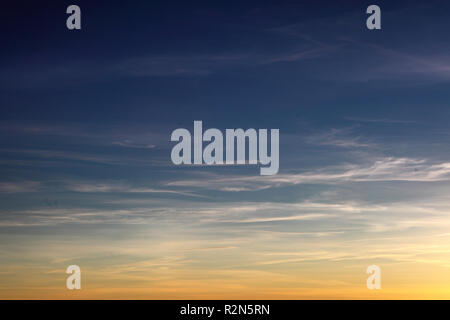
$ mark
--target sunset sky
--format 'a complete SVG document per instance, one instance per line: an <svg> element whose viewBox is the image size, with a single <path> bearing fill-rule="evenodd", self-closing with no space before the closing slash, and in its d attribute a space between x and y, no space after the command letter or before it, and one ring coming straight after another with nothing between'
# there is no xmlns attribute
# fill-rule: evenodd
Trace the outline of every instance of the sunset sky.
<svg viewBox="0 0 450 320"><path fill-rule="evenodd" d="M162 1L20 1L2 6L0 13L1 54L0 94L0 299L450 299L450 3L446 1L183 1L179 3ZM170 133L178 127L193 131L194 120L202 120L204 128L278 128L280 132L280 167L277 175L261 176L257 165L177 166L172 163ZM382 30L366 29L366 8L373 3L381 6ZM66 29L66 7L79 4L82 14L82 30ZM82 273L82 290L66 289L67 266L79 265ZM382 274L380 291L366 288L366 267L378 264Z"/></svg>

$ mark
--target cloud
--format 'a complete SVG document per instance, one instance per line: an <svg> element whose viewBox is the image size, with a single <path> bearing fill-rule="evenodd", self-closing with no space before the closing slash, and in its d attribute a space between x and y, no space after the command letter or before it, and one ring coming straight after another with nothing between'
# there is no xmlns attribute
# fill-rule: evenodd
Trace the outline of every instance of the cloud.
<svg viewBox="0 0 450 320"><path fill-rule="evenodd" d="M85 193L159 193L174 194L186 196L197 197L205 197L195 193L179 190L169 189L154 188L142 187L131 186L126 184L118 183L109 183L87 182L63 182L63 189L69 191Z"/></svg>
<svg viewBox="0 0 450 320"><path fill-rule="evenodd" d="M295 62L322 57L330 53L332 49L331 45L327 47L309 44L308 46L300 48L289 48L279 53L255 52L209 54L175 55L168 54L160 56L147 56L125 60L114 65L107 67L108 72L114 75L119 75L133 77L148 77L155 76L159 77L178 76L205 76L209 74L231 69L241 69L247 67L254 67L283 62Z"/></svg>
<svg viewBox="0 0 450 320"><path fill-rule="evenodd" d="M346 117L345 119L352 121L359 122L376 123L395 124L414 124L418 123L418 121L412 120L394 119L380 118L370 118L350 117Z"/></svg>
<svg viewBox="0 0 450 320"><path fill-rule="evenodd" d="M450 55L434 54L430 54L427 56L420 56L402 52L400 51L378 45L370 44L366 44L367 46L377 50L383 56L390 58L391 62L396 62L391 64L381 66L381 71L388 74L396 73L399 74L412 74L436 76L448 78L450 75Z"/></svg>
<svg viewBox="0 0 450 320"><path fill-rule="evenodd" d="M18 123L11 123L0 123L0 130L5 134L33 136L37 135L61 137L67 140L72 138L80 140L84 144L108 146L117 146L125 148L131 148L152 149L159 145L167 145L167 137L166 128L162 126L153 125L151 131L146 127L140 127L134 124L131 129L126 125L118 127L117 125L88 126L83 124L79 124L49 125L44 123L40 124Z"/></svg>
<svg viewBox="0 0 450 320"><path fill-rule="evenodd" d="M289 45L280 52L267 53L266 51L243 51L239 53L227 53L205 54L200 53L186 54L175 54L171 52L159 55L149 55L131 58L127 57L103 63L87 61L74 61L69 65L55 65L54 61L50 63L43 61L30 65L12 66L4 70L3 75L0 80L7 87L37 87L54 86L58 84L67 84L73 82L100 82L114 77L125 78L158 77L202 77L232 69L238 70L250 67L266 66L270 64L281 63L291 63L323 57L329 54L334 50L332 46L325 47L310 43L293 46Z"/></svg>
<svg viewBox="0 0 450 320"><path fill-rule="evenodd" d="M288 221L309 220L314 220L328 217L328 215L324 214L303 214L301 215L286 216L280 217L273 217L251 218L245 219L229 220L225 219L220 222L233 223L260 223L271 222Z"/></svg>
<svg viewBox="0 0 450 320"><path fill-rule="evenodd" d="M14 155L16 159L10 163L20 163L21 160L16 158L19 156L30 156L48 161L54 164L57 163L70 166L75 164L84 163L88 164L91 163L98 163L108 165L156 166L167 165L167 161L157 160L153 157L152 159L148 158L138 157L132 154L126 153L117 153L96 151L94 152L80 152L65 150L32 149L0 149L1 153ZM37 164L35 162L31 162L32 166Z"/></svg>
<svg viewBox="0 0 450 320"><path fill-rule="evenodd" d="M18 181L14 182L0 182L0 193L19 193L34 192L38 192L40 188L41 184L40 182L36 181Z"/></svg>
<svg viewBox="0 0 450 320"><path fill-rule="evenodd" d="M172 204L154 202L151 207L144 207L108 210L104 209L66 208L51 208L15 211L4 211L0 216L0 226L33 226L54 225L70 223L83 224L140 224L172 222L177 224L189 222L198 224L225 223L253 223L298 220L308 220L323 219L328 208L333 208L334 212L347 212L355 209L350 204L340 205L324 205L311 203L283 204L267 202L263 203L215 203L211 204L199 203L188 203L174 200Z"/></svg>
<svg viewBox="0 0 450 320"><path fill-rule="evenodd" d="M111 144L116 145L123 147L129 148L146 149L152 149L156 147L156 145L152 144L142 144L136 143L130 140L126 140L122 141L116 141Z"/></svg>
<svg viewBox="0 0 450 320"><path fill-rule="evenodd" d="M385 157L376 160L370 164L352 164L333 166L301 173L278 174L273 176L222 176L215 174L209 175L207 179L183 180L170 181L165 184L168 186L185 186L196 188L205 188L224 191L245 190L254 191L277 187L301 184L333 184L351 182L399 181L420 182L427 182L450 181L450 163L431 163L425 159Z"/></svg>
<svg viewBox="0 0 450 320"><path fill-rule="evenodd" d="M414 54L408 53L401 49L394 49L395 45L388 47L348 38L342 38L341 41L346 44L339 53L346 53L348 56L357 55L365 58L349 60L344 69L336 66L333 73L328 73L321 76L323 77L328 76L328 80L365 82L375 80L395 81L395 83L419 83L441 81L448 81L450 74L450 55L446 54L441 50L439 52L431 51Z"/></svg>
<svg viewBox="0 0 450 320"><path fill-rule="evenodd" d="M334 128L325 132L313 134L305 138L306 142L311 144L329 146L349 148L366 147L370 147L374 145L367 142L362 141L362 138L354 135L351 128L338 129Z"/></svg>
<svg viewBox="0 0 450 320"><path fill-rule="evenodd" d="M267 225L273 227L272 222L290 223L294 221L320 221L325 222L336 221L336 228L342 227L350 220L363 222L372 229L376 231L373 227L382 216L390 217L387 222L399 219L397 225L405 228L417 225L422 217L440 217L448 208L442 204L429 205L399 204L371 205L357 202L325 203L305 201L297 203L260 202L230 203L225 202L213 203L190 203L175 199L169 206L166 202L154 202L150 207L143 207L119 209L53 208L2 212L0 225L5 226L40 225L52 225L66 223L91 224L102 224L106 223L131 224L168 223L183 224L187 222L195 224L220 224L224 223L249 224L270 223ZM299 234L305 231L311 232L311 230L298 230ZM288 231L283 229L279 231Z"/></svg>

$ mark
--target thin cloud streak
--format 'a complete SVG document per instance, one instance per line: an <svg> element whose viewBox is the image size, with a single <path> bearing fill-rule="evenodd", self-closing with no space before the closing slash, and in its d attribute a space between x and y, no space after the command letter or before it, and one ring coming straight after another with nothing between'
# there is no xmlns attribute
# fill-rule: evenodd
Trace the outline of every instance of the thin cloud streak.
<svg viewBox="0 0 450 320"><path fill-rule="evenodd" d="M411 182L429 182L450 181L450 163L430 163L426 159L404 158L385 157L377 160L371 164L363 164L359 165L353 164L329 167L324 169L310 171L302 173L280 174L273 176L227 176L213 175L207 179L183 180L170 181L165 184L168 186L180 186L198 188L206 188L224 191L231 190L244 190L253 191L299 184L332 184L350 182L408 181ZM231 187L236 189L226 189Z"/></svg>

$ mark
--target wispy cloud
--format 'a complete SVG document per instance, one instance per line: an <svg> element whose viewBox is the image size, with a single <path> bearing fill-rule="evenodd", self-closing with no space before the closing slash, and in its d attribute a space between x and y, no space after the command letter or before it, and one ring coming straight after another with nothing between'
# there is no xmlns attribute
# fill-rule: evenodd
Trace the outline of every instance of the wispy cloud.
<svg viewBox="0 0 450 320"><path fill-rule="evenodd" d="M90 182L62 182L64 190L77 192L88 193L153 193L174 194L186 196L197 197L205 197L201 195L191 192L171 189L155 188L141 187L131 186L123 183L113 182L106 183Z"/></svg>
<svg viewBox="0 0 450 320"><path fill-rule="evenodd" d="M350 182L400 181L421 182L450 181L450 163L431 163L425 159L403 158L385 157L387 158L380 158L369 164L353 164L333 166L306 172L289 174L283 173L273 176L222 176L215 174L211 174L207 179L181 180L170 181L165 184L168 186L187 186L197 188L206 188L227 191L261 190L269 188L307 183L326 184L332 184Z"/></svg>
<svg viewBox="0 0 450 320"><path fill-rule="evenodd" d="M270 53L250 50L239 53L229 53L205 54L196 53L190 54L180 54L168 53L161 55L150 55L131 58L127 57L121 60L111 61L107 63L94 63L87 61L75 61L68 65L57 66L54 62L50 64L42 62L38 65L30 65L26 68L19 66L9 68L3 71L6 76L1 79L4 85L11 86L18 85L32 87L54 85L60 83L87 81L96 82L113 77L131 78L150 77L186 77L204 76L232 69L241 70L249 67L253 68L282 62L291 63L323 57L329 54L335 49L331 46L325 47L310 43L296 46L288 45L283 51Z"/></svg>
<svg viewBox="0 0 450 320"><path fill-rule="evenodd" d="M5 134L17 136L22 136L36 135L60 137L66 139L72 139L80 141L85 145L116 146L127 148L150 149L167 143L167 133L162 131L167 129L161 125L156 125L152 126L153 130L149 130L148 127L137 126L135 125L130 130L129 126L125 125L119 127L114 125L90 126L79 123L69 123L62 125L51 125L44 123L39 124L37 123L0 123L0 130Z"/></svg>
<svg viewBox="0 0 450 320"><path fill-rule="evenodd" d="M116 141L111 144L116 145L123 147L129 148L146 149L151 149L156 147L156 145L152 144L142 144L136 143L130 140L126 140L122 141Z"/></svg>
<svg viewBox="0 0 450 320"><path fill-rule="evenodd" d="M97 163L109 165L130 165L139 166L162 165L167 165L167 162L161 160L138 157L134 155L125 153L120 154L109 152L91 151L93 152L80 152L65 150L33 149L0 149L0 152L4 154L11 154L15 156L18 164L20 163L18 157L23 156L29 156L54 162L59 161L65 165L70 166L77 162L84 163Z"/></svg>
<svg viewBox="0 0 450 320"><path fill-rule="evenodd" d="M355 134L351 128L343 128L339 129L333 128L328 131L314 134L309 136L305 138L306 142L311 144L329 146L349 148L364 147L369 147L375 145L363 140L363 138L359 136L355 136Z"/></svg>
<svg viewBox="0 0 450 320"><path fill-rule="evenodd" d="M0 193L19 193L32 192L38 192L41 185L41 183L37 181L16 181L14 182L0 182Z"/></svg>
<svg viewBox="0 0 450 320"><path fill-rule="evenodd" d="M345 119L352 121L359 122L376 123L395 124L415 124L419 122L415 120L391 119L385 118L371 118L351 117L346 117Z"/></svg>
<svg viewBox="0 0 450 320"><path fill-rule="evenodd" d="M399 74L417 74L439 76L446 77L450 76L450 55L436 54L431 54L427 56L420 56L388 48L379 45L367 44L366 45L377 50L381 54L396 62L395 64L389 64L389 66L385 65L382 70L387 73L391 73L395 72Z"/></svg>

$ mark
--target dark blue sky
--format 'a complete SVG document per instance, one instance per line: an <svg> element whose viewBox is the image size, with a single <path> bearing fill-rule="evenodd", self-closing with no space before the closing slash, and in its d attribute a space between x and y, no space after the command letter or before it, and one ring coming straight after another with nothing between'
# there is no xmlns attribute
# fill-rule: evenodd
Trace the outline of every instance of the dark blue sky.
<svg viewBox="0 0 450 320"><path fill-rule="evenodd" d="M65 26L65 7L71 3L19 2L2 10L2 36L1 113L2 135L0 142L9 165L2 168L3 176L8 180L37 173L34 169L14 165L15 158L38 156L39 150L89 156L92 152L101 157L129 157L137 162L155 162L158 169L150 170L152 177L161 175L160 166L167 162L171 144L167 142L173 129L180 127L192 129L193 120L203 120L205 128L281 128L281 170L301 170L314 164L331 164L323 144L307 143L317 138L363 140L384 145L378 149L366 148L365 152L374 152L396 156L429 156L445 158L449 150L444 140L448 138L450 61L449 55L448 16L449 5L445 2L379 1L382 12L382 30L370 31L365 27L367 1L243 2L156 3L145 1L128 4L97 1L76 3L82 8L82 31L68 31ZM106 171L105 176L111 176L110 171L71 168L46 170L53 177L76 172L87 179ZM335 161L346 161L348 150L336 152ZM125 159L124 163L132 173L136 167ZM123 180L123 169L113 173ZM139 168L137 176L144 176Z"/></svg>
<svg viewBox="0 0 450 320"><path fill-rule="evenodd" d="M279 126L286 132L298 130L298 121L307 121L313 126L340 125L347 117L362 118L389 118L404 120L431 120L436 126L445 110L447 72L439 65L446 63L448 6L445 2L379 2L383 13L383 30L371 32L365 28L365 9L370 2L352 1L323 2L314 1L282 3L275 2L171 3L165 5L144 1L126 5L101 1L81 3L83 19L81 31L70 31L65 28L65 2L54 4L37 3L17 5L12 9L4 9L2 15L2 119L9 122L32 122L36 124L83 124L93 129L103 125L120 125L128 128L137 125L152 127L163 124L189 125L194 118L205 120L212 126L227 126L231 121L243 126Z"/></svg>
<svg viewBox="0 0 450 320"><path fill-rule="evenodd" d="M74 178L74 174L85 179L102 179L108 177L133 183L137 180L170 175L160 168L169 166L170 134L178 126L192 130L193 120L203 120L205 128L279 128L281 132L281 171L302 170L318 164L326 165L359 159L362 151L350 149L359 145L365 154L446 158L449 150L444 140L448 138L449 57L448 14L449 5L445 1L425 2L378 1L382 11L382 30L370 31L365 27L367 1L249 2L154 3L147 1L129 3L97 2L78 2L82 11L82 31L69 31L65 26L67 3L18 3L2 10L2 32L1 119L2 127L1 148L7 165L2 168L5 180ZM62 158L58 166L36 171L35 167L17 166L16 160L34 160L42 156L40 151L49 153L45 161L54 161L55 152ZM355 142L339 147L321 140L348 139ZM70 165L78 157L83 161L93 161L96 167ZM123 166L111 172L111 164L117 156ZM378 148L368 148L368 144L377 144ZM32 163L40 167L42 159Z"/></svg>

